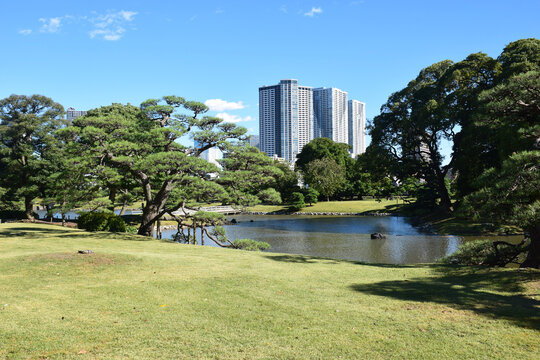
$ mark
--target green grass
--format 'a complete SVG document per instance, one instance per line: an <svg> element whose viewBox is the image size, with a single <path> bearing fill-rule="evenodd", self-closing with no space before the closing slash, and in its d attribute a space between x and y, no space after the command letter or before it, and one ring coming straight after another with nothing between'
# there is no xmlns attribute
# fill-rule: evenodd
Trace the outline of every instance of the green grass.
<svg viewBox="0 0 540 360"><path fill-rule="evenodd" d="M137 236L94 233L37 224L1 224L0 229L0 358L43 358L112 359L139 358L175 359L183 358L218 359L461 359L534 359L540 352L540 272L503 269L458 268L435 265L403 266L362 264L301 256L253 252L176 244L144 239ZM78 249L93 249L94 255L77 255Z"/></svg>
<svg viewBox="0 0 540 360"><path fill-rule="evenodd" d="M372 200L333 201L323 201L303 208L300 212L328 212L351 213L357 214L358 213L383 212L396 212L404 204L402 200L386 200L384 199L380 201ZM287 206L277 205L256 205L247 209L248 211L263 212L270 212L287 210Z"/></svg>

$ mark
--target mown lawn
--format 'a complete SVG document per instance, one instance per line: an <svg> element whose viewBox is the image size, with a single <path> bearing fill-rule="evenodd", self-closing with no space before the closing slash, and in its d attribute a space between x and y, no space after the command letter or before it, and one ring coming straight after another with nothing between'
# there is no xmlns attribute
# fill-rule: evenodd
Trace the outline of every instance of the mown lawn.
<svg viewBox="0 0 540 360"><path fill-rule="evenodd" d="M308 205L298 212L300 213L305 212L329 212L352 213L356 214L359 213L382 212L395 212L405 203L401 200L389 200L383 199L379 201L375 200L363 200L341 201L325 201L319 202L310 206ZM282 211L287 210L287 206L277 205L258 205L247 208L247 211L264 212Z"/></svg>
<svg viewBox="0 0 540 360"><path fill-rule="evenodd" d="M57 358L98 359L150 358L165 359L192 358L211 359L466 359L536 359L540 351L540 272L446 267L435 265L404 266L359 264L351 262L271 253L254 253L234 250L175 244L133 236L104 233L92 233L52 226L14 223L0 225L0 358ZM93 249L94 255L80 255L75 252L80 249Z"/></svg>

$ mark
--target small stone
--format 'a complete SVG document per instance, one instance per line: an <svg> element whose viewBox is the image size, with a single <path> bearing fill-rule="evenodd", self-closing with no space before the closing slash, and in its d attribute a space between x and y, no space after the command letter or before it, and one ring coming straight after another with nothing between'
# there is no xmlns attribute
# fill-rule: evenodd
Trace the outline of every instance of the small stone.
<svg viewBox="0 0 540 360"><path fill-rule="evenodd" d="M95 253L91 250L78 250L78 253L81 254L93 254Z"/></svg>

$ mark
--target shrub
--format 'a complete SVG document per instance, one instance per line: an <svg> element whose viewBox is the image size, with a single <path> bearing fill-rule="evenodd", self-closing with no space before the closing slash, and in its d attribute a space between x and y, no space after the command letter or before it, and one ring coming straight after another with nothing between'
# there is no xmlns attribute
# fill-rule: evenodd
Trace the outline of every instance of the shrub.
<svg viewBox="0 0 540 360"><path fill-rule="evenodd" d="M524 241L516 245L507 243L502 241L480 240L462 243L454 253L440 259L439 262L447 264L476 265L499 266L504 266L511 262L515 262L520 254L524 253L527 247Z"/></svg>
<svg viewBox="0 0 540 360"><path fill-rule="evenodd" d="M270 246L267 242L258 241L250 239L238 239L234 241L233 242L234 246L239 249L251 251L257 251L266 250L270 248Z"/></svg>
<svg viewBox="0 0 540 360"><path fill-rule="evenodd" d="M319 192L316 190L312 188L308 188L305 192L305 202L309 203L310 205L314 204L318 202Z"/></svg>
<svg viewBox="0 0 540 360"><path fill-rule="evenodd" d="M113 232L126 232L127 230L126 224L123 219L117 216L115 216L109 218L107 223L108 231Z"/></svg>
<svg viewBox="0 0 540 360"><path fill-rule="evenodd" d="M78 227L85 230L90 231L105 231L122 232L126 232L126 225L123 219L116 215L112 213L98 212L88 212L80 214L78 221Z"/></svg>
<svg viewBox="0 0 540 360"><path fill-rule="evenodd" d="M296 211L301 210L304 206L305 208L304 196L303 194L298 192L294 192L291 196L291 203L289 207L290 211Z"/></svg>
<svg viewBox="0 0 540 360"><path fill-rule="evenodd" d="M26 215L25 211L21 210L0 210L0 219L9 220L17 220L26 219ZM34 218L38 219L39 218L38 214L34 213L33 214Z"/></svg>
<svg viewBox="0 0 540 360"><path fill-rule="evenodd" d="M264 190L260 191L258 195L262 202L266 204L277 205L282 203L281 194L273 188L269 188Z"/></svg>

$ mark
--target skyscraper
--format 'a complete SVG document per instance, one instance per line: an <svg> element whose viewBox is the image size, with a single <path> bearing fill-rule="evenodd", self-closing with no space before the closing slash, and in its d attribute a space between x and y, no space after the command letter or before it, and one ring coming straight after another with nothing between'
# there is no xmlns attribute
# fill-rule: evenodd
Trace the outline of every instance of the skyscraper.
<svg viewBox="0 0 540 360"><path fill-rule="evenodd" d="M313 138L320 137L326 137L331 139L336 142L343 143L349 143L348 134L347 93L337 88L326 88L322 87L313 89L314 119L314 127Z"/></svg>
<svg viewBox="0 0 540 360"><path fill-rule="evenodd" d="M271 157L276 156L291 162L296 162L296 156L309 141L319 137L327 137L336 142L349 144L352 148L350 153L353 157L365 151L365 103L355 100L348 101L348 93L336 88L315 88L298 85L298 81L293 79L281 80L279 84L270 86L263 86L259 88L259 128L260 140L259 149Z"/></svg>
<svg viewBox="0 0 540 360"><path fill-rule="evenodd" d="M365 103L361 102L357 100L349 100L348 105L348 127L349 131L348 138L348 143L352 148L352 153L353 158L360 154L365 153Z"/></svg>
<svg viewBox="0 0 540 360"><path fill-rule="evenodd" d="M297 80L293 79L281 80L279 84L270 86L259 87L259 114L260 136L260 149L269 156L276 155L290 162L296 161L296 156L311 139L313 118L313 93L311 87L299 86Z"/></svg>

